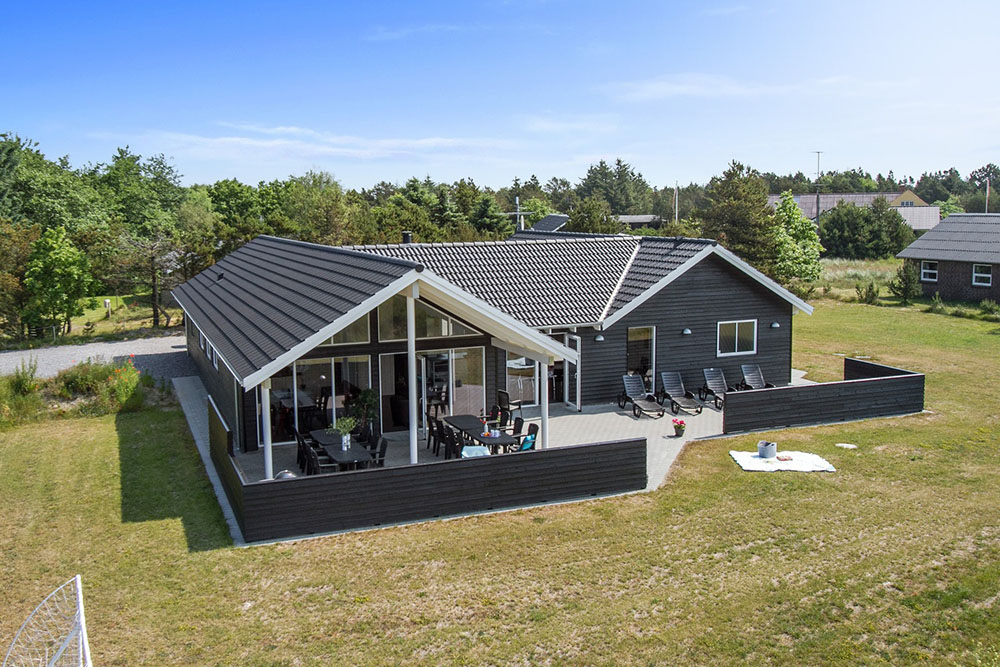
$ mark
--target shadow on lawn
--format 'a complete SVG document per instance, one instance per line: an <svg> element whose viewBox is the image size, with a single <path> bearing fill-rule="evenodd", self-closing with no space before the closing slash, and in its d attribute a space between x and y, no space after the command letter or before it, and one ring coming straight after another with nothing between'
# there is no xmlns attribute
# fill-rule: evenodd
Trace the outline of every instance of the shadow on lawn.
<svg viewBox="0 0 1000 667"><path fill-rule="evenodd" d="M131 413L119 413L115 419L118 438L121 479L121 514L123 523L140 522L180 518L183 526L189 551L196 552L226 547L232 544L227 526L196 449L190 441L182 413L175 410L164 411L153 408Z"/></svg>

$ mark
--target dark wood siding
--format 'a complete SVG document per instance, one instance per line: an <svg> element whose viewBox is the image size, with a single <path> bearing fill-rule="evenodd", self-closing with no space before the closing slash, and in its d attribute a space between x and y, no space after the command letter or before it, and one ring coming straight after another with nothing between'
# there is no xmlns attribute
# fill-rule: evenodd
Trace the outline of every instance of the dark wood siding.
<svg viewBox="0 0 1000 667"><path fill-rule="evenodd" d="M709 256L605 331L580 330L583 352L581 365L583 404L611 402L622 392L621 375L626 372L626 340L628 327L656 326L656 382L660 371L681 371L687 389L695 391L704 384L702 368L721 367L733 385L741 380L740 364L749 363L759 364L767 381L779 386L790 382L791 362L792 305L718 257ZM717 323L722 321L757 319L757 354L717 358ZM604 342L596 342L594 337L600 333L604 336ZM686 328L692 331L691 336L680 333ZM780 328L770 328L771 322L777 322Z"/></svg>
<svg viewBox="0 0 1000 667"><path fill-rule="evenodd" d="M854 359L845 359L844 381L737 392L727 394L723 417L723 431L727 433L862 419L915 413L923 410L925 376L921 374Z"/></svg>
<svg viewBox="0 0 1000 667"><path fill-rule="evenodd" d="M243 481L229 452L232 442L232 435L229 429L219 420L210 403L206 407L208 412L210 456L235 515L243 529Z"/></svg>
<svg viewBox="0 0 1000 667"><path fill-rule="evenodd" d="M640 439L574 446L489 457L323 475L286 480L240 484L229 495L246 540L255 541L365 527L601 495L643 489L646 485L646 440ZM213 449L213 460L227 489L240 481L230 456L217 457Z"/></svg>
<svg viewBox="0 0 1000 667"><path fill-rule="evenodd" d="M230 428L237 423L238 415L235 390L237 383L235 378L223 362L219 360L219 368L215 369L205 353L199 346L199 335L195 323L189 319L186 327L187 337L187 350L199 371L199 375L208 394L212 397Z"/></svg>
<svg viewBox="0 0 1000 667"><path fill-rule="evenodd" d="M923 295L931 299L938 292L943 300L979 302L985 299L1000 301L1000 265L992 265L992 285L988 287L972 285L972 271L973 263L952 261L938 261L938 282L922 282ZM914 262L919 272L921 262L917 260L907 260Z"/></svg>

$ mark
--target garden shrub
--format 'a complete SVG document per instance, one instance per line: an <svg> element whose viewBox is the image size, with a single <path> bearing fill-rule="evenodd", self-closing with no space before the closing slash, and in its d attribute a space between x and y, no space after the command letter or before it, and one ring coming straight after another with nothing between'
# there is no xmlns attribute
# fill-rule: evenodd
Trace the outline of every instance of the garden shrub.
<svg viewBox="0 0 1000 667"><path fill-rule="evenodd" d="M22 359L21 363L15 370L9 381L9 385L12 392L18 396L27 396L36 392L39 387L36 377L37 371L37 360L34 356L26 360Z"/></svg>
<svg viewBox="0 0 1000 667"><path fill-rule="evenodd" d="M880 288L873 282L870 282L866 285L860 284L856 285L856 291L859 302L871 305L878 304Z"/></svg>
<svg viewBox="0 0 1000 667"><path fill-rule="evenodd" d="M980 302L979 307L981 313L989 315L995 315L1000 314L1000 305L998 305L996 301L989 299L985 299Z"/></svg>
<svg viewBox="0 0 1000 667"><path fill-rule="evenodd" d="M946 312L945 306L939 292L935 292L931 305L928 307L927 312L942 314Z"/></svg>
<svg viewBox="0 0 1000 667"><path fill-rule="evenodd" d="M91 401L80 408L83 413L95 415L140 410L144 401L144 392L142 376L129 357L123 361L111 363L90 359L59 373L54 381L57 393L65 398L72 398L80 396L91 397Z"/></svg>

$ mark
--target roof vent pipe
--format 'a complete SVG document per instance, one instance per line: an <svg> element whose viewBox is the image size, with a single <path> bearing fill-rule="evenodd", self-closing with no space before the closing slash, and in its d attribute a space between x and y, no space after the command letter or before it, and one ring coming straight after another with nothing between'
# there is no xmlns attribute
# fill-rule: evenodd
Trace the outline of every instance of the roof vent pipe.
<svg viewBox="0 0 1000 667"><path fill-rule="evenodd" d="M413 237L412 231L402 231L402 244L408 244L412 243Z"/></svg>

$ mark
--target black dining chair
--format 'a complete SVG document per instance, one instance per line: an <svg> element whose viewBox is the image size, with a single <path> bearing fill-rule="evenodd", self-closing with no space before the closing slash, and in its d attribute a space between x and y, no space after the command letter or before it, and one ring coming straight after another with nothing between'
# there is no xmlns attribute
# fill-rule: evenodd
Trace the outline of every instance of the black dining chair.
<svg viewBox="0 0 1000 667"><path fill-rule="evenodd" d="M510 451L524 451L528 449L534 449L535 440L537 440L538 434L540 429L538 423L533 423L528 426L527 434L519 435L513 435L518 441L516 445L512 445ZM526 447L526 441L530 438L531 440L531 445Z"/></svg>
<svg viewBox="0 0 1000 667"><path fill-rule="evenodd" d="M497 402L501 410L511 412L515 409L519 412L519 416L523 416L522 405L522 401L511 401L509 392L505 390L497 390Z"/></svg>
<svg viewBox="0 0 1000 667"><path fill-rule="evenodd" d="M457 433L452 428L445 426L443 430L445 439L445 459L449 459L453 457L459 457L464 444Z"/></svg>
<svg viewBox="0 0 1000 667"><path fill-rule="evenodd" d="M327 457L320 457L316 450L309 448L307 452L308 464L306 474L311 475L336 472L339 470L339 465Z"/></svg>
<svg viewBox="0 0 1000 667"><path fill-rule="evenodd" d="M523 433L524 419L521 417L515 417L513 424L509 431L509 434L514 437L517 437Z"/></svg>
<svg viewBox="0 0 1000 667"><path fill-rule="evenodd" d="M370 467L381 468L385 468L385 460L388 444L388 440L384 436L378 439L378 447L377 451L373 456L373 461L369 465Z"/></svg>
<svg viewBox="0 0 1000 667"><path fill-rule="evenodd" d="M425 412L426 442L426 448L430 449L433 445L436 453L437 443L439 437L437 429L437 421L431 414L430 408Z"/></svg>

